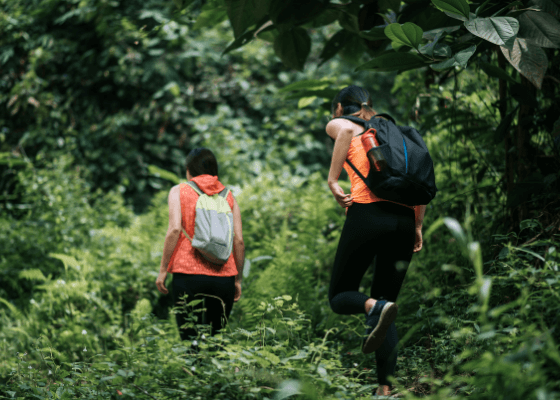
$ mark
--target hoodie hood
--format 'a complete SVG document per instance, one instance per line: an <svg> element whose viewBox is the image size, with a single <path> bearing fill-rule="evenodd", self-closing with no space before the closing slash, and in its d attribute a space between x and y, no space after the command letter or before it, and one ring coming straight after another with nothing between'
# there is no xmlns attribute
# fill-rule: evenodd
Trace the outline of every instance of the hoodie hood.
<svg viewBox="0 0 560 400"><path fill-rule="evenodd" d="M221 192L225 187L220 181L219 183L218 177L206 174L203 174L192 178L192 181L195 182L200 189L202 191L206 194L210 196Z"/></svg>

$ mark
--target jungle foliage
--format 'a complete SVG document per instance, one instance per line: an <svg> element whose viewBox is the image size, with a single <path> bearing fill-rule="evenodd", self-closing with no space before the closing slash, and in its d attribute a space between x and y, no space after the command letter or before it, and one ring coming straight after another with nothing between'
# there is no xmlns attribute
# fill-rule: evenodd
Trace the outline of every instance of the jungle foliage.
<svg viewBox="0 0 560 400"><path fill-rule="evenodd" d="M468 3L461 0L407 1L221 1L1 0L0 19L0 350L0 398L83 399L135 397L145 399L207 398L278 399L370 398L376 386L375 360L360 353L363 318L334 315L327 302L330 271L345 216L325 185L332 147L323 131L332 97L340 87L356 82L370 89L375 110L392 113L401 124L412 124L421 131L434 160L439 193L426 212L423 250L413 257L399 300L398 330L401 336L395 391L408 398L559 399L560 287L558 272L560 260L559 85L558 1ZM169 300L154 288L167 224L167 191L184 177L184 156L196 146L209 146L218 156L221 180L233 189L242 211L247 260L241 301L235 305L226 331L213 338L200 326L197 341L180 342ZM361 288L366 292L373 276L369 271ZM539 53L538 70L527 66Z"/></svg>

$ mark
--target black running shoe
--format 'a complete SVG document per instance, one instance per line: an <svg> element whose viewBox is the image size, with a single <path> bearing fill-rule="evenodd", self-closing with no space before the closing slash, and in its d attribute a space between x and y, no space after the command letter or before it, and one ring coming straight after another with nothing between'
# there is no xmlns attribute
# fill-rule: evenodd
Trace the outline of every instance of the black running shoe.
<svg viewBox="0 0 560 400"><path fill-rule="evenodd" d="M397 304L383 300L378 300L366 318L366 324L368 327L366 330L366 336L363 343L362 350L363 353L368 354L377 350L381 345L385 339L387 331L396 318L398 310Z"/></svg>

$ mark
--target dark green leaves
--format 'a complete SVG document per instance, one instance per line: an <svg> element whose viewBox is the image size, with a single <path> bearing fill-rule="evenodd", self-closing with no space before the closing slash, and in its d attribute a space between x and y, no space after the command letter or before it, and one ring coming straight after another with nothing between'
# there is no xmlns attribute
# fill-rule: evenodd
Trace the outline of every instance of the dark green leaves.
<svg viewBox="0 0 560 400"><path fill-rule="evenodd" d="M402 25L395 23L389 25L385 28L385 32L386 36L390 38L393 42L399 45L403 45L408 46L413 48L417 48L420 43L422 39L423 32L421 28L413 23L409 22Z"/></svg>
<svg viewBox="0 0 560 400"><path fill-rule="evenodd" d="M320 64L321 65L333 57L351 40L355 37L352 33L343 29L339 31L328 40L323 49L320 56L321 61Z"/></svg>
<svg viewBox="0 0 560 400"><path fill-rule="evenodd" d="M240 36L249 28L262 19L267 12L269 1L265 0L225 0L228 16L236 38Z"/></svg>
<svg viewBox="0 0 560 400"><path fill-rule="evenodd" d="M530 44L524 39L516 38L513 48L511 51L504 47L499 47L506 58L517 70L534 84L537 88L541 88L544 75L548 66L548 60L545 52L539 47Z"/></svg>
<svg viewBox="0 0 560 400"><path fill-rule="evenodd" d="M444 31L440 31L434 37L433 41L419 48L420 53L432 58L435 56L443 57L447 58L451 56L452 53L450 47L447 45L438 43L439 39L446 33Z"/></svg>
<svg viewBox="0 0 560 400"><path fill-rule="evenodd" d="M519 31L519 38L526 39L529 43L540 47L553 48L560 48L560 23L551 15L545 12L527 11L519 16L519 20L521 25Z"/></svg>
<svg viewBox="0 0 560 400"><path fill-rule="evenodd" d="M516 19L509 17L491 17L489 18L477 18L465 22L465 26L469 32L490 42L507 48L511 51L516 36L519 29L519 24Z"/></svg>
<svg viewBox="0 0 560 400"><path fill-rule="evenodd" d="M439 9L444 12L451 17L465 21L469 19L470 12L468 4L465 0L432 0L432 3Z"/></svg>
<svg viewBox="0 0 560 400"><path fill-rule="evenodd" d="M492 77L508 81L511 83L516 83L516 81L502 69L489 63L481 62L477 63L483 71L488 75Z"/></svg>
<svg viewBox="0 0 560 400"><path fill-rule="evenodd" d="M426 66L426 63L422 57L411 53L404 53L390 52L392 53L387 53L365 63L359 66L356 70L365 70L388 71L401 71L418 68Z"/></svg>
<svg viewBox="0 0 560 400"><path fill-rule="evenodd" d="M281 32L276 38L274 42L274 50L277 55L287 67L299 70L303 70L304 65L311 48L311 40L305 29L300 27L297 27Z"/></svg>
<svg viewBox="0 0 560 400"><path fill-rule="evenodd" d="M457 53L452 57L445 61L438 63L430 65L431 68L437 71L441 71L455 66L466 67L467 62L476 50L476 45L472 45L472 46Z"/></svg>

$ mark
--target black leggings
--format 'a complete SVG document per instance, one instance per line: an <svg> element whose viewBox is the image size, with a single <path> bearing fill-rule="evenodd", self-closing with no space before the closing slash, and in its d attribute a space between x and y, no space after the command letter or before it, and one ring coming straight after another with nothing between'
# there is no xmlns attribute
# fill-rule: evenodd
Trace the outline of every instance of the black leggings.
<svg viewBox="0 0 560 400"><path fill-rule="evenodd" d="M231 312L234 300L235 288L235 277L221 277L201 275L194 275L175 273L173 275L172 287L174 303L177 306L182 296L188 295L186 302L187 304L194 300L204 300L193 307L189 307L183 312L176 314L176 319L179 329L180 335L182 340L194 339L197 334L196 328L192 327L181 329L182 326L189 321L189 317L195 316L195 324L210 324L212 335L224 327Z"/></svg>
<svg viewBox="0 0 560 400"><path fill-rule="evenodd" d="M368 298L381 299L395 302L405 277L408 265L412 257L415 235L414 211L409 208L389 202L367 203L369 204L354 203L349 209L340 239L335 259L329 291L329 299L332 310L339 314L356 314L365 313L364 306ZM386 376L394 374L397 356L395 348L398 341L396 329L393 322L382 345L376 352L377 370L380 385L390 385ZM370 297L358 291L361 280L374 259L376 259L374 275L370 295Z"/></svg>

